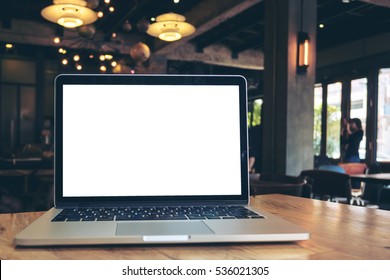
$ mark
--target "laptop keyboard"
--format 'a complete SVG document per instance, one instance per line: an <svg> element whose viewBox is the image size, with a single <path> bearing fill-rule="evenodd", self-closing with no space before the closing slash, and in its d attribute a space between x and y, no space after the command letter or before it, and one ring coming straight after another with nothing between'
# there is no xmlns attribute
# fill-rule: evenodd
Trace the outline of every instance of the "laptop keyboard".
<svg viewBox="0 0 390 280"><path fill-rule="evenodd" d="M81 208L63 209L51 222L67 222L90 221L119 221L142 220L201 220L208 219L212 220L219 219L260 219L264 217L242 206L195 206L190 207L140 207L90 208Z"/></svg>

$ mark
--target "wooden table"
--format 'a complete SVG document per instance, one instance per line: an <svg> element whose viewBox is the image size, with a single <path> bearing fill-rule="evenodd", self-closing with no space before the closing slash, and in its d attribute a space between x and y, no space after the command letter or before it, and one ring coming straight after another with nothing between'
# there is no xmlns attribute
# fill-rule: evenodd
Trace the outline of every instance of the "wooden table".
<svg viewBox="0 0 390 280"><path fill-rule="evenodd" d="M277 194L263 195L252 198L251 204L298 224L312 233L311 240L287 243L227 244L214 245L210 244L200 245L148 245L106 246L35 248L15 248L13 244L13 236L42 214L42 212L7 214L0 214L0 259L125 259L160 259L199 259L217 260L232 259L385 259L390 260L390 211L380 210L296 197Z"/></svg>
<svg viewBox="0 0 390 280"><path fill-rule="evenodd" d="M375 174L356 174L350 175L351 180L354 181L370 183L377 184L376 193L376 201L373 201L377 204L379 204L380 198L380 193L384 186L389 185L390 185L390 173L379 173Z"/></svg>
<svg viewBox="0 0 390 280"><path fill-rule="evenodd" d="M375 183L383 185L390 185L390 173L379 173L375 174L356 174L350 175L352 181L362 181L368 183Z"/></svg>

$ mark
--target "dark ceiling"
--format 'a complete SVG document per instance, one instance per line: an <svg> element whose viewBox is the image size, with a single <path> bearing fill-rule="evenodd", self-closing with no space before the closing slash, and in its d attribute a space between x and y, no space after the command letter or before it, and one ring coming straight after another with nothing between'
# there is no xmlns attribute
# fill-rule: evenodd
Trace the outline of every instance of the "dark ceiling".
<svg viewBox="0 0 390 280"><path fill-rule="evenodd" d="M318 6L317 47L319 51L348 42L390 31L390 8L367 3L371 1L352 1L343 4L341 0L317 0ZM149 21L153 17L166 12L174 12L186 15L195 9L199 8L199 4L207 1L189 0L182 0L175 4L172 0L111 0L111 4L106 4L104 0L100 0L99 5L95 10L102 11L107 15L95 23L96 29L109 35L113 32L141 36L150 44L153 52L165 45L160 42L154 44L157 40L138 30L137 23L141 20ZM228 19L194 37L189 41L200 51L210 45L217 43L225 45L232 51L232 55L236 57L240 52L250 49L262 50L264 42L264 1L258 3ZM3 28L11 24L13 19L18 19L36 21L53 25L42 18L39 12L45 7L51 5L52 1L48 0L37 1L33 0L13 0L3 2L0 12ZM132 25L132 30L128 32L123 31L122 25L127 19ZM203 14L215 12L211 9L201 10ZM111 13L107 10L112 5L116 10ZM188 22L192 18L188 16ZM324 27L320 28L321 23Z"/></svg>

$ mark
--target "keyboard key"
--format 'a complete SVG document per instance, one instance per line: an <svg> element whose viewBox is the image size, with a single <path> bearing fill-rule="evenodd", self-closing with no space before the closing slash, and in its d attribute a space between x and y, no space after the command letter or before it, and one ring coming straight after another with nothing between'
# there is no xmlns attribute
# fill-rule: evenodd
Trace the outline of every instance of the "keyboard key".
<svg viewBox="0 0 390 280"><path fill-rule="evenodd" d="M183 220L226 219L254 219L263 218L263 217L252 211L241 206L197 206L179 207L176 206L172 207L134 207L86 208L63 209L52 221L55 222L67 221L71 222L82 221L106 221L147 220Z"/></svg>

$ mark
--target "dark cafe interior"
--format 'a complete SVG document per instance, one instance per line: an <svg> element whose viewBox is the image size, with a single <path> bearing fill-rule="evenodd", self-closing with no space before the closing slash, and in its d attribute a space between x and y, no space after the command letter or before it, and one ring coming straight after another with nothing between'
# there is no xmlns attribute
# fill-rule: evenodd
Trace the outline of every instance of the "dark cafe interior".
<svg viewBox="0 0 390 280"><path fill-rule="evenodd" d="M251 199L263 199L276 194L355 209L388 216L390 208L390 1L376 0L244 0L209 1L187 0L137 0L119 1L115 0L57 1L14 0L3 1L0 16L0 208L1 214L44 211L53 206L54 113L53 108L53 81L58 74L203 74L242 75L247 79L250 188ZM55 9L65 4L72 8Z"/></svg>

